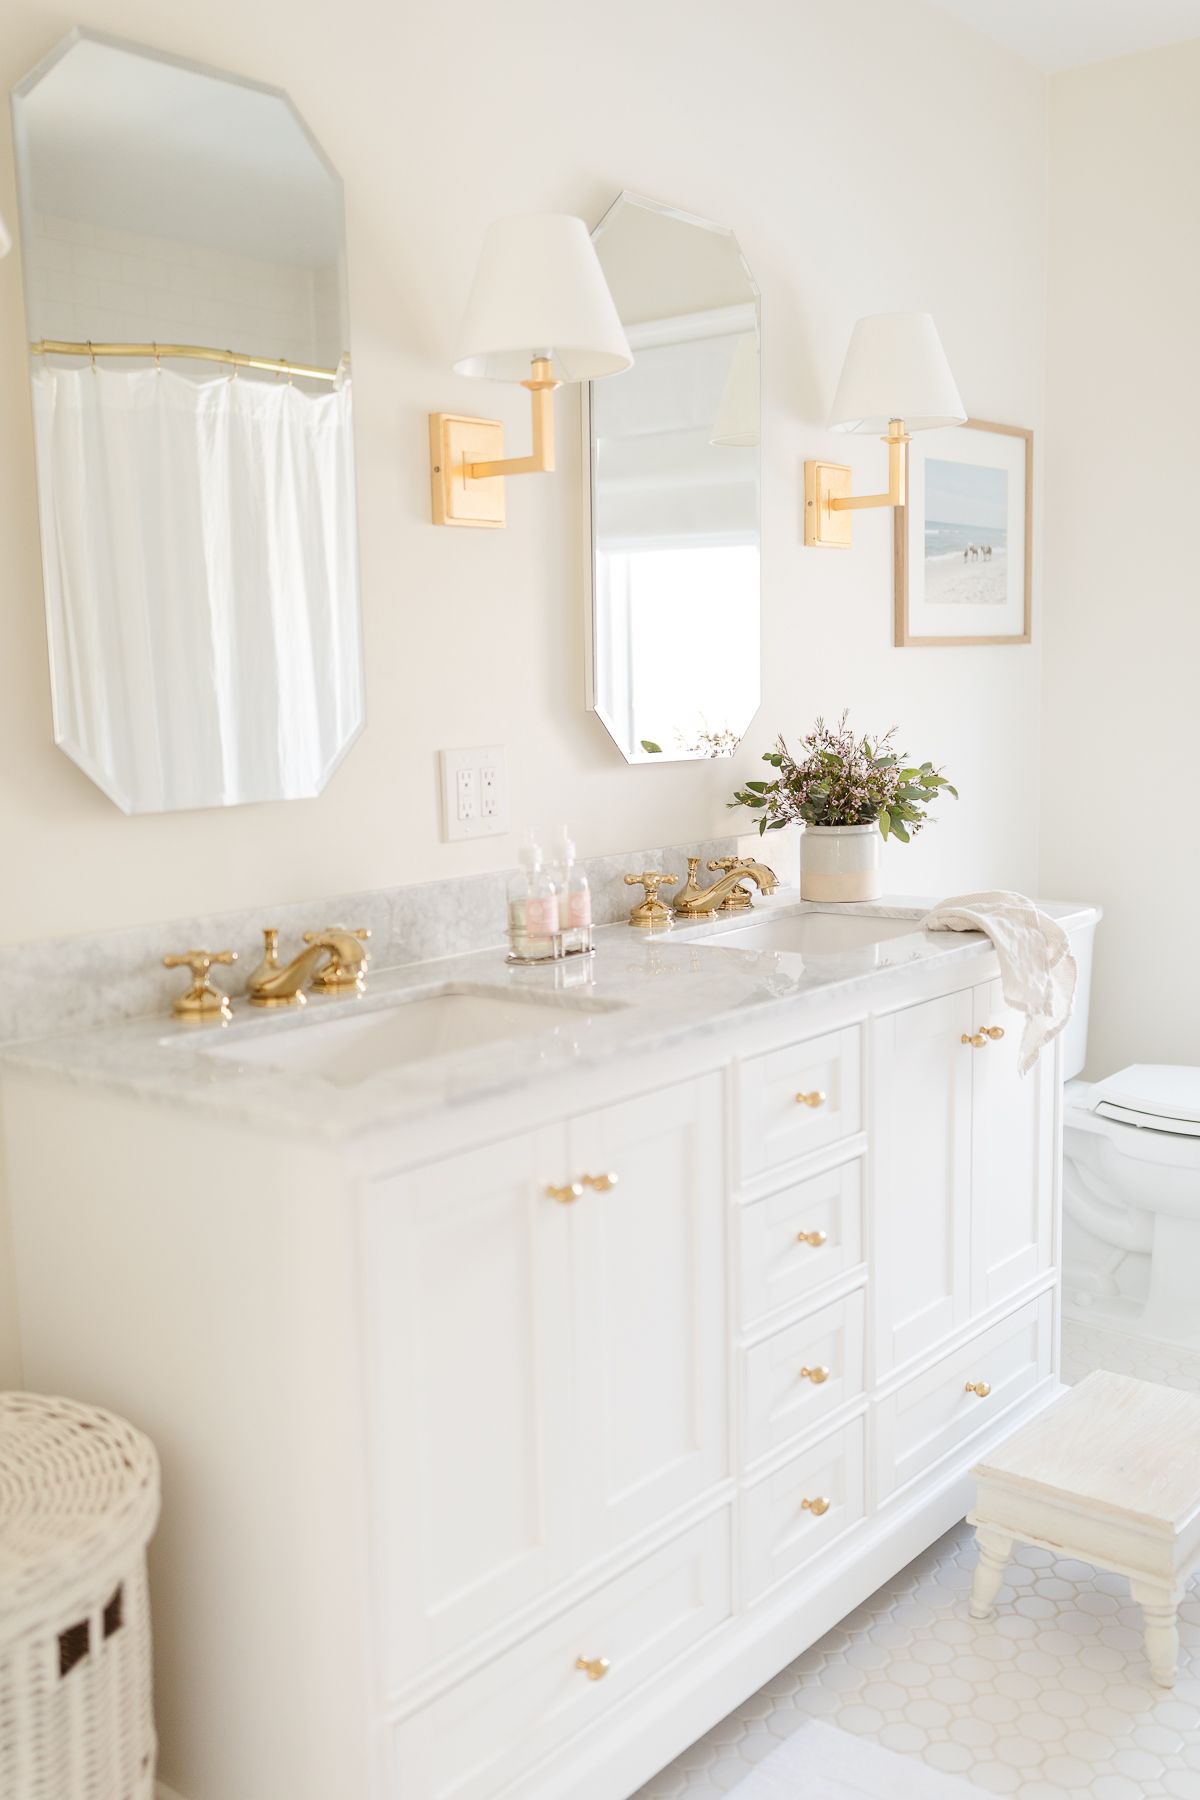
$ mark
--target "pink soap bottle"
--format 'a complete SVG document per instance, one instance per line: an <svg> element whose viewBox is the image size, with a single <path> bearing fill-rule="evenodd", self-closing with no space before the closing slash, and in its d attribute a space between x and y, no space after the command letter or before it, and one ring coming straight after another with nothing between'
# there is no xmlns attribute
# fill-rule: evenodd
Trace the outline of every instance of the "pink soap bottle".
<svg viewBox="0 0 1200 1800"><path fill-rule="evenodd" d="M569 836L567 827L563 825L559 829L552 846L552 871L559 893L560 916L566 954L578 954L590 952L592 948L592 904L589 884L582 865L575 861L575 845Z"/></svg>
<svg viewBox="0 0 1200 1800"><path fill-rule="evenodd" d="M530 832L518 852L520 868L510 884L508 906L510 950L512 959L519 961L543 961L555 958L560 927L558 888L545 868L541 849Z"/></svg>

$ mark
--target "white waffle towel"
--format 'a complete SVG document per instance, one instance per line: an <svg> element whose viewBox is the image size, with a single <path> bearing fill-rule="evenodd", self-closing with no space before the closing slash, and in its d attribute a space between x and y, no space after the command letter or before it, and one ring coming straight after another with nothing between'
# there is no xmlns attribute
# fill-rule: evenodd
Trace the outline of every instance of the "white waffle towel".
<svg viewBox="0 0 1200 1800"><path fill-rule="evenodd" d="M1027 897L1015 892L995 890L947 898L927 914L922 925L929 930L978 931L987 934L997 953L1005 1002L1027 1018L1017 1063L1023 1075L1032 1068L1042 1050L1065 1028L1073 1009L1078 972L1066 931Z"/></svg>

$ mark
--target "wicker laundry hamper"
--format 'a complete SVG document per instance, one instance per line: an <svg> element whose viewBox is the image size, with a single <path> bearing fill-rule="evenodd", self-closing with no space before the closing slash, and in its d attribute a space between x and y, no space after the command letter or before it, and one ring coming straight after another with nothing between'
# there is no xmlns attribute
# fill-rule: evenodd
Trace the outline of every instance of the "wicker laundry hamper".
<svg viewBox="0 0 1200 1800"><path fill-rule="evenodd" d="M146 1437L112 1414L65 1399L0 1392L0 1795L5 1800L153 1800L156 1750L151 1700L151 1657L145 1551L159 1512L159 1480L156 1453Z"/></svg>

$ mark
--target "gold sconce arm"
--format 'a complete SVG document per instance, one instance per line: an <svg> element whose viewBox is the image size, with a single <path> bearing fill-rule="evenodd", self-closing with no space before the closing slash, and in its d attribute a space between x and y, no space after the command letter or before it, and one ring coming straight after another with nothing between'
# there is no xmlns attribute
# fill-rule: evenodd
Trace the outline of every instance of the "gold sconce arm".
<svg viewBox="0 0 1200 1800"><path fill-rule="evenodd" d="M554 390L562 384L553 376L551 360L538 358L532 362L530 376L521 383L531 395L532 449L528 456L503 458L503 428L499 421L438 413L430 415L433 518L436 524L497 528L505 526L504 478L513 475L552 473L555 468Z"/></svg>
<svg viewBox="0 0 1200 1800"><path fill-rule="evenodd" d="M530 378L520 384L531 393L533 450L529 456L467 463L465 470L466 479L474 481L500 476L534 473L553 473L555 468L554 410L553 393L562 384L551 375L551 363L543 358L533 361Z"/></svg>
<svg viewBox="0 0 1200 1800"><path fill-rule="evenodd" d="M883 441L888 447L888 490L884 493L854 496L850 491L852 471L849 466L819 461L805 461L805 545L811 547L851 547L851 521L847 515L856 510L904 506L907 498L908 445L911 440L902 420L892 419Z"/></svg>

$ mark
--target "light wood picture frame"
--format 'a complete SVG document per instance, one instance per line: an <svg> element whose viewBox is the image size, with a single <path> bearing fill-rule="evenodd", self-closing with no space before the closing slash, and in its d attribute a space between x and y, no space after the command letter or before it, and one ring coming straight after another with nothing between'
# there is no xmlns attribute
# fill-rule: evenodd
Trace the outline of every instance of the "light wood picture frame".
<svg viewBox="0 0 1200 1800"><path fill-rule="evenodd" d="M990 421L968 419L963 426L937 429L915 435L909 447L908 503L894 511L894 570L895 646L902 647L1029 645L1032 635L1033 497L1033 430ZM927 501L937 508L931 518Z"/></svg>

